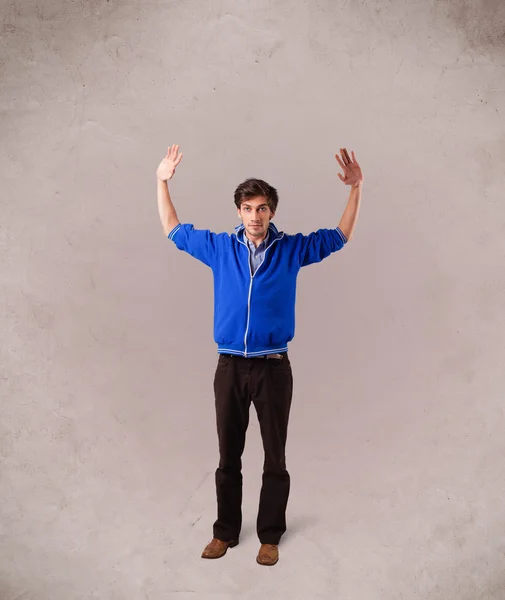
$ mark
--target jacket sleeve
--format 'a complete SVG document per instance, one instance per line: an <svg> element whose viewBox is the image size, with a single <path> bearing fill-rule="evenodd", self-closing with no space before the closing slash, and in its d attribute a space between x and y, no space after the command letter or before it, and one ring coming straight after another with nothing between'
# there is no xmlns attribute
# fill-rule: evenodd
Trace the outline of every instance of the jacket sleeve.
<svg viewBox="0 0 505 600"><path fill-rule="evenodd" d="M168 239L172 240L178 249L186 252L206 265L212 268L216 261L217 249L217 239L218 235L208 230L203 230L195 229L193 224L183 224L179 223L168 235Z"/></svg>
<svg viewBox="0 0 505 600"><path fill-rule="evenodd" d="M301 235L300 254L300 268L308 265L319 262L326 258L331 254L343 248L347 241L347 239L339 227L332 229L320 229L305 236Z"/></svg>

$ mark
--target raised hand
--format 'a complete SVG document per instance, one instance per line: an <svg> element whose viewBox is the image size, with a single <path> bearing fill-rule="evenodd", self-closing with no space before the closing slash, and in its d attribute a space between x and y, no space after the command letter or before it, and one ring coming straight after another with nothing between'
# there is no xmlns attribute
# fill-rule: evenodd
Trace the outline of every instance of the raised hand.
<svg viewBox="0 0 505 600"><path fill-rule="evenodd" d="M168 150L166 156L162 160L157 170L156 174L159 179L163 181L167 181L173 177L175 170L182 158L183 154L178 154L179 149L179 145L173 145L168 147Z"/></svg>
<svg viewBox="0 0 505 600"><path fill-rule="evenodd" d="M339 178L347 185L354 186L364 181L364 178L360 167L355 156L354 151L352 151L352 159L350 158L346 148L340 148L341 157L336 153L335 157L345 174L338 173Z"/></svg>

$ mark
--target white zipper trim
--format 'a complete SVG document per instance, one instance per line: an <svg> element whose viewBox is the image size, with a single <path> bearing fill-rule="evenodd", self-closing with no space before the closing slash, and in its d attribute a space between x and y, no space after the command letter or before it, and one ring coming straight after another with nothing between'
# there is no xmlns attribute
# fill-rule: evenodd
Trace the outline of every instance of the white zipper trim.
<svg viewBox="0 0 505 600"><path fill-rule="evenodd" d="M264 263L266 258L266 253L271 246L277 241L282 238L284 234L280 234L282 235L274 239L265 250L265 254L262 263L259 265L254 274L252 273L252 269L250 261L250 250L247 244L239 239L237 235L237 240L245 246L248 252L247 257L250 275L250 282L248 298L248 312L246 328L244 337L245 355L247 359L247 336L249 327L250 317L250 304L252 289L253 280L256 274L261 267Z"/></svg>
<svg viewBox="0 0 505 600"><path fill-rule="evenodd" d="M253 280L254 276L251 274L250 284L249 288L248 303L248 312L246 329L244 339L245 353L246 358L247 356L247 336L249 327L250 313L250 303L252 287ZM249 263L250 270L250 274L251 272L251 268Z"/></svg>

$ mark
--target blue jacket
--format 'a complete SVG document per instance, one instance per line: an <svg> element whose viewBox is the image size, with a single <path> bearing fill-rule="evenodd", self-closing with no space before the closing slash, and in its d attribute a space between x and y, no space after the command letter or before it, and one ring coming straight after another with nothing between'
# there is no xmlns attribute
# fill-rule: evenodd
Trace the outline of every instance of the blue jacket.
<svg viewBox="0 0 505 600"><path fill-rule="evenodd" d="M211 268L214 276L214 340L218 346L218 353L234 354L248 357L274 353L287 352L289 342L293 339L295 331L295 304L297 276L300 268L320 261L342 248L348 242L340 229L320 229L307 235L299 233L293 235L278 231L271 221L269 227L270 237L262 263L252 276L250 266L249 249L244 239L244 224L235 227L235 234L219 233L194 228L193 224L178 224L168 235L179 250L185 251Z"/></svg>

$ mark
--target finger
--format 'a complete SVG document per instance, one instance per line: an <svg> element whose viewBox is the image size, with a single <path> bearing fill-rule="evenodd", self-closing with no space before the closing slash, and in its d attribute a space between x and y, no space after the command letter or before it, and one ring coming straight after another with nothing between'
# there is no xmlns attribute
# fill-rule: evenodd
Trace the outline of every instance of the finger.
<svg viewBox="0 0 505 600"><path fill-rule="evenodd" d="M348 153L346 148L343 149L346 158L347 160L347 164L350 164L351 162L351 160Z"/></svg>
<svg viewBox="0 0 505 600"><path fill-rule="evenodd" d="M341 180L341 181L345 183L346 182L346 178L344 177L339 173L338 174L338 175Z"/></svg>
<svg viewBox="0 0 505 600"><path fill-rule="evenodd" d="M181 153L178 157L174 164L175 164L176 167L180 162L182 158L183 154Z"/></svg>
<svg viewBox="0 0 505 600"><path fill-rule="evenodd" d="M347 165L347 158L344 152L344 149L342 148L341 147L340 151L343 163L345 164L343 165Z"/></svg>
<svg viewBox="0 0 505 600"><path fill-rule="evenodd" d="M335 157L341 167L344 168L345 166L338 154L336 154Z"/></svg>
<svg viewBox="0 0 505 600"><path fill-rule="evenodd" d="M357 163L357 162L354 151L352 151L352 157L353 161Z"/></svg>

